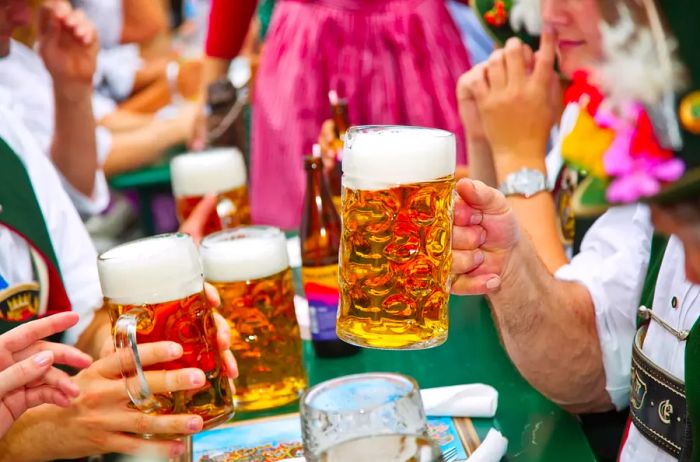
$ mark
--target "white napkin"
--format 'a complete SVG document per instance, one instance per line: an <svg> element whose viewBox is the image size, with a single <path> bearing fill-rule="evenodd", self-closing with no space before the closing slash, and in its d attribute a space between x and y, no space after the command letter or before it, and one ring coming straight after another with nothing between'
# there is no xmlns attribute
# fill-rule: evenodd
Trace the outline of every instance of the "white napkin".
<svg viewBox="0 0 700 462"><path fill-rule="evenodd" d="M468 459L468 462L499 462L503 457L507 451L508 441L498 430L491 428L486 437L477 449L472 454Z"/></svg>
<svg viewBox="0 0 700 462"><path fill-rule="evenodd" d="M498 393L492 386L481 384L470 384L426 389L421 390L421 395L427 416L435 416L491 418L495 415L498 403Z"/></svg>

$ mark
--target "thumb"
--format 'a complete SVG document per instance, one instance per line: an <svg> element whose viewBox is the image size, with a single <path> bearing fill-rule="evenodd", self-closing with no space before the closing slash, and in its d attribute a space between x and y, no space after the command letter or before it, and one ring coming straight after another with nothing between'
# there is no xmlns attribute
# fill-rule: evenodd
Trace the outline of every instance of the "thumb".
<svg viewBox="0 0 700 462"><path fill-rule="evenodd" d="M189 217L184 221L180 228L180 232L186 233L191 235L197 244L203 237L205 226L210 215L215 212L218 199L217 195L213 194L210 194L203 197L202 199L193 210Z"/></svg>
<svg viewBox="0 0 700 462"><path fill-rule="evenodd" d="M498 214L507 212L509 209L509 205L504 195L498 190L488 186L482 182L465 178L460 180L456 186L457 192L466 205L476 213L480 212L483 214Z"/></svg>
<svg viewBox="0 0 700 462"><path fill-rule="evenodd" d="M534 72L538 79L542 82L549 83L550 76L553 73L556 53L556 42L557 36L556 31L550 26L546 25L544 26L540 41L540 47L536 55L535 69Z"/></svg>
<svg viewBox="0 0 700 462"><path fill-rule="evenodd" d="M28 358L9 367L0 373L0 398L39 379L49 370L54 360L54 356L52 351L47 350L36 354Z"/></svg>

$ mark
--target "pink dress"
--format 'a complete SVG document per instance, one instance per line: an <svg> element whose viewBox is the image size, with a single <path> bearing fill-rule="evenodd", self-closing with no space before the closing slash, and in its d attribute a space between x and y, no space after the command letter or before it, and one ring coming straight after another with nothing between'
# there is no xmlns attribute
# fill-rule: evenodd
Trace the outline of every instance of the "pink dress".
<svg viewBox="0 0 700 462"><path fill-rule="evenodd" d="M281 0L276 4L257 76L252 123L251 198L252 219L255 223L275 225L284 229L296 229L300 224L305 186L303 156L309 153L318 136L322 122L331 116L328 95L329 89L336 89L348 100L350 124L398 124L442 128L454 133L458 140L458 164L466 164L464 133L458 114L455 92L457 78L470 67L466 51L443 0Z"/></svg>

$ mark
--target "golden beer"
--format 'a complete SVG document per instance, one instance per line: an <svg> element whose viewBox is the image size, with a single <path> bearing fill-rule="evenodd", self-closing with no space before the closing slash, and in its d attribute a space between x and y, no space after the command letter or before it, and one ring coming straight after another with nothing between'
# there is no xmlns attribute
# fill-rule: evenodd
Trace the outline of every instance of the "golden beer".
<svg viewBox="0 0 700 462"><path fill-rule="evenodd" d="M217 194L218 200L216 209L208 219L205 226L204 235L250 223L250 210L246 182L247 177L245 165L242 154L236 148L219 148L200 153L192 153L176 156L171 162L171 177L173 193L175 197L177 217L181 223L187 219L204 195L209 194Z"/></svg>
<svg viewBox="0 0 700 462"><path fill-rule="evenodd" d="M219 312L227 319L232 330L232 350L238 362L239 376L236 382L236 399L239 410L249 411L273 408L287 404L298 399L308 383L303 365L301 337L294 306L294 291L284 235L279 229L268 227L243 227L214 234L203 240L201 250L206 279L218 289L222 302Z"/></svg>
<svg viewBox="0 0 700 462"><path fill-rule="evenodd" d="M135 405L144 412L156 414L197 414L203 417L205 429L227 420L233 415L233 396L229 380L225 375L216 338L217 334L213 314L204 294L202 271L195 246L190 237L183 234L170 234L139 240L119 246L101 255L97 263L106 304L113 325L116 349L132 353L136 341L140 343L171 341L179 343L183 349L183 355L176 360L147 367L142 370L138 358L133 358L129 367L122 359L122 367L130 396ZM184 368L198 368L205 372L206 382L204 386L196 390L151 394L146 385L144 370L175 370Z"/></svg>
<svg viewBox="0 0 700 462"><path fill-rule="evenodd" d="M456 152L454 136L446 131L411 127L355 127L348 132L343 164L342 233L340 255L340 283L341 299L337 330L339 338L359 346L387 349L420 349L434 347L445 342L448 332L448 306L450 285L454 179Z"/></svg>

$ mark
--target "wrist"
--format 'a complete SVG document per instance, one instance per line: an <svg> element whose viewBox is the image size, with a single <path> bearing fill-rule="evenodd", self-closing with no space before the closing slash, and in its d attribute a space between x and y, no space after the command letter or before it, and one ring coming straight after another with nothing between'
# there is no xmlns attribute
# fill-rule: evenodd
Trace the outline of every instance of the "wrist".
<svg viewBox="0 0 700 462"><path fill-rule="evenodd" d="M0 462L31 462L52 459L55 454L44 453L46 437L42 438L42 442L38 444L32 437L31 429L42 423L48 416L42 417L43 411L50 405L43 405L41 406L27 410L12 426L8 432L0 439Z"/></svg>
<svg viewBox="0 0 700 462"><path fill-rule="evenodd" d="M93 92L93 87L92 82L88 82L75 80L66 80L54 79L53 89L54 91L54 97L57 103L69 103L73 104L82 101L91 100Z"/></svg>
<svg viewBox="0 0 700 462"><path fill-rule="evenodd" d="M544 156L522 155L518 155L514 153L501 151L500 155L494 154L494 165L496 169L497 177L499 184L504 181L508 176L525 168L529 169L536 170L546 175L547 171Z"/></svg>

